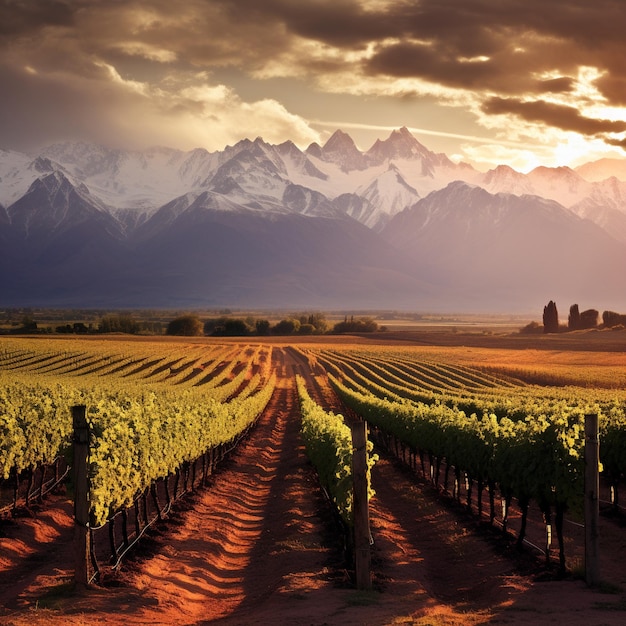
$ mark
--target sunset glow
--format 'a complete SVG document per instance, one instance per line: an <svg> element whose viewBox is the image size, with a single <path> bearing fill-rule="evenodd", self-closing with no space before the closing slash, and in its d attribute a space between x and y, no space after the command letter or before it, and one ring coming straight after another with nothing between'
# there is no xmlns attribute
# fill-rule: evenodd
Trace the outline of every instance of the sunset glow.
<svg viewBox="0 0 626 626"><path fill-rule="evenodd" d="M189 1L175 5L153 0L120 4L40 0L18 3L6 0L0 4L0 75L3 91L0 133L5 149L27 150L59 140L80 139L121 147L144 147L161 143L185 149L199 147L217 151L245 137L262 136L271 141L291 140L301 147L327 139L336 127L350 128L359 147L366 149L388 128L409 127L428 136L429 146L486 169L502 161L525 170L537 165L566 165L609 155L621 157L626 136L626 89L622 76L624 6L612 0L538 3L424 0L420 2L351 0L290 3L275 0L259 3L248 0Z"/></svg>

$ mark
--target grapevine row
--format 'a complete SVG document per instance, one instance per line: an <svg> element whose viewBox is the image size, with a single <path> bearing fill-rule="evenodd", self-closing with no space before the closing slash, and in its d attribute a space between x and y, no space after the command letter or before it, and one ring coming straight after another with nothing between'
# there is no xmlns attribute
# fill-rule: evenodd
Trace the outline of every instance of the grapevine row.
<svg viewBox="0 0 626 626"><path fill-rule="evenodd" d="M345 424L342 416L326 412L310 398L303 379L298 375L296 379L302 418L301 434L304 442L307 456L316 468L321 483L330 495L344 522L349 526L353 524L352 507L352 444L350 428Z"/></svg>
<svg viewBox="0 0 626 626"><path fill-rule="evenodd" d="M457 479L465 472L471 484L478 482L479 499L484 486L489 486L491 494L497 485L507 501L513 496L518 500L525 517L530 501L534 500L548 517L553 506L558 516L556 521L561 550L561 561L564 565L562 537L563 513L568 509L578 511L582 509L584 465L583 457L584 439L583 415L577 410L549 419L544 415L529 416L526 420L497 419L494 415L467 415L462 411L442 405L428 405L406 401L395 402L352 390L331 375L331 383L346 405L373 425L390 434L421 455L428 454L434 467L439 468L443 462L449 467L454 467ZM490 515L493 520L493 504Z"/></svg>

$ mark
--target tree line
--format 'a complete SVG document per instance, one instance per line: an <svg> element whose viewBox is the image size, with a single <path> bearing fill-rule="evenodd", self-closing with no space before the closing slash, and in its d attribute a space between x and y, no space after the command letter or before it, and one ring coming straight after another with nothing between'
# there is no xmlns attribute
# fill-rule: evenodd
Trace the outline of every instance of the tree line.
<svg viewBox="0 0 626 626"><path fill-rule="evenodd" d="M311 335L372 332L379 330L377 322L370 317L345 317L344 321L331 325L322 312L297 314L283 319L272 325L267 319L249 317L241 318L224 316L210 319L203 323L198 316L190 314L177 317L168 323L166 331L167 335L194 336L238 337L243 336L270 336Z"/></svg>
<svg viewBox="0 0 626 626"><path fill-rule="evenodd" d="M604 311L601 316L598 310L592 308L580 311L578 303L570 306L569 313L567 320L567 325L560 323L558 310L555 302L551 300L543 309L543 333L554 333L590 329L602 327L605 328L615 328L626 327L626 315L617 313L609 310ZM524 332L538 332L542 329L535 321L523 329Z"/></svg>
<svg viewBox="0 0 626 626"><path fill-rule="evenodd" d="M380 329L376 321L369 317L345 316L344 320L332 325L322 312L294 313L273 324L267 319L250 316L236 317L229 315L224 310L221 315L202 320L199 315L190 313L179 315L172 320L163 319L161 312L159 320L154 319L156 312L150 312L151 319L141 319L127 312L101 314L99 318L91 312L88 320L67 322L55 325L44 325L38 322L32 312L22 312L21 318L11 319L9 328L0 328L0 334L83 334L116 333L136 335L157 335L210 336L220 337L312 335L374 332ZM83 312L64 311L66 319L78 314L82 316ZM45 315L53 315L46 310Z"/></svg>

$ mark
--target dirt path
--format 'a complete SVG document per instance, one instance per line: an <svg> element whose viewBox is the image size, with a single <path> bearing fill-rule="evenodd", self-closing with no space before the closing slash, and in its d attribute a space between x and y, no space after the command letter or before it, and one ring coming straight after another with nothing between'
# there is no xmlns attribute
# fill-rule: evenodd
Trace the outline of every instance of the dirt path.
<svg viewBox="0 0 626 626"><path fill-rule="evenodd" d="M318 400L336 411L341 408L319 375L315 378L298 355L276 347L274 364L280 375L278 387L253 433L215 476L212 485L173 515L163 533L154 535L124 568L116 583L79 593L71 590L72 563L67 560L73 527L67 502L7 529L7 537L0 539L0 623L14 626L133 624L171 625L218 624L225 626L280 623L290 626L414 624L425 625L518 624L618 625L626 623L626 600L623 593L604 594L587 590L581 581L542 582L521 573L495 542L432 495L388 458L380 459L372 475L377 494L372 503L374 591L361 593L348 587L339 550L332 533L332 519L300 441L298 403L292 374L303 373ZM612 567L622 567L619 553L626 549L626 541L617 539Z"/></svg>

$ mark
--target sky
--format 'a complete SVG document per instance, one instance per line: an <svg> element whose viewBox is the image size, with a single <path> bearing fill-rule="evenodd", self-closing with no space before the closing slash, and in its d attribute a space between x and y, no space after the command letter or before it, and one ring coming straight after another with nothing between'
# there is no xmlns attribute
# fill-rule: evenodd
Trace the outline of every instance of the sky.
<svg viewBox="0 0 626 626"><path fill-rule="evenodd" d="M362 151L404 125L428 148L485 169L503 163L523 172L538 166L574 165L604 157L626 158L626 36L626 2L619 0L171 0L0 0L0 148L30 152L56 141L90 141L117 148L138 149L161 144L186 150L201 147L213 152L244 138L262 137L271 144L291 140L303 150L312 142L324 143L337 128L349 133Z"/></svg>

